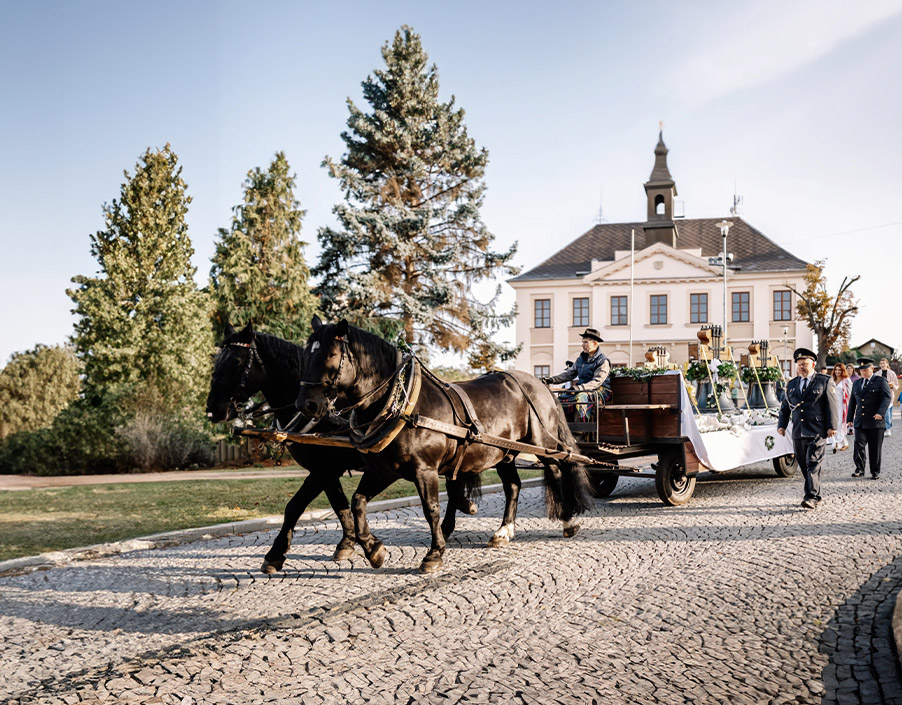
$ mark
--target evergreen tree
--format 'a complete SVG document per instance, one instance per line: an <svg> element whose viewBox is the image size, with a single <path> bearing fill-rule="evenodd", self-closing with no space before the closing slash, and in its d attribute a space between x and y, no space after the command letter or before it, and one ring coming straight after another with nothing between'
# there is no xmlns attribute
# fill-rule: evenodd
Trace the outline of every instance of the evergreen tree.
<svg viewBox="0 0 902 705"><path fill-rule="evenodd" d="M73 312L79 316L72 341L84 366L86 397L100 403L114 394L166 414L201 410L208 379L209 355L212 349L208 297L196 287L191 257L193 253L185 218L190 201L175 154L168 145L158 152L148 149L136 166L133 177L126 172L119 199L104 207L106 227L91 237L91 251L101 267L97 277L75 276L72 281L79 286L67 292L76 305Z"/></svg>
<svg viewBox="0 0 902 705"><path fill-rule="evenodd" d="M0 373L0 440L14 433L49 427L59 413L78 397L80 389L80 365L71 347L38 345L31 350L15 353Z"/></svg>
<svg viewBox="0 0 902 705"><path fill-rule="evenodd" d="M238 326L252 321L259 330L297 341L305 340L310 331L310 320L317 307L317 299L310 290L308 280L310 272L303 255L304 242L299 239L304 213L294 195L295 177L289 174L289 165L283 152L279 152L265 173L258 167L248 173L243 204L235 207L230 230L220 229L210 276L210 288L214 303L214 330L221 337L227 322Z"/></svg>
<svg viewBox="0 0 902 705"><path fill-rule="evenodd" d="M517 248L498 253L491 249L494 238L481 220L487 151L477 147L464 126L464 113L453 101L440 102L437 68L430 65L419 36L405 25L381 51L386 65L363 82L363 94L370 112L361 111L349 100L348 130L341 134L348 150L339 163L327 157L323 164L340 183L346 200L333 209L341 228L321 228L317 235L323 249L314 273L322 279L318 289L324 311L332 318L346 317L354 323L387 326L396 321L409 344L433 344L440 349L474 353L483 358L495 354L504 359L515 351L499 348L490 339L495 329L512 321L513 313L496 313L497 292L488 303L476 299L472 285L491 277L517 273L510 262Z"/></svg>

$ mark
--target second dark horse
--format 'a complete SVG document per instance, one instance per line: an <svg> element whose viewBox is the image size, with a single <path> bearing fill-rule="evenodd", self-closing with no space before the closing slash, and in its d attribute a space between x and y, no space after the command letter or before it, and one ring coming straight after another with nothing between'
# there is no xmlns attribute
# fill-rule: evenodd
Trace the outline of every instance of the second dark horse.
<svg viewBox="0 0 902 705"><path fill-rule="evenodd" d="M237 331L229 324L215 362L206 408L208 417L214 424L228 421L237 415L239 406L244 404L260 391L274 412L277 420L284 428L296 414L295 403L299 390L305 352L302 347L278 337L256 332L249 323L243 330ZM294 459L310 473L285 508L283 524L270 549L265 556L261 570L267 574L277 573L283 567L297 521L309 504L324 491L342 527L343 535L334 552L333 559L339 561L352 557L355 543L355 531L349 503L340 483L341 475L348 470L359 469L365 465L361 454L351 448L290 444L288 448ZM461 483L461 500L455 504L465 513L474 514L477 506L468 498L478 494L478 483ZM333 430L327 420L314 427L315 431ZM450 506L447 513L453 526L454 513Z"/></svg>

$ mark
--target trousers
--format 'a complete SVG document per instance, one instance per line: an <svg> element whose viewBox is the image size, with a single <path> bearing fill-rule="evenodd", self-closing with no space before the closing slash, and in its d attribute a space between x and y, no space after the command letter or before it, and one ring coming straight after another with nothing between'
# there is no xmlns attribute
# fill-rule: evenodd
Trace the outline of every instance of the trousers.
<svg viewBox="0 0 902 705"><path fill-rule="evenodd" d="M804 499L811 499L820 500L821 472L821 467L826 447L826 439L819 436L811 437L793 438L793 444L796 459L803 474L805 485L805 494Z"/></svg>
<svg viewBox="0 0 902 705"><path fill-rule="evenodd" d="M865 467L865 454L866 448L871 474L876 475L880 474L881 464L882 448L884 437L884 428L855 428L853 456L856 471L864 473Z"/></svg>

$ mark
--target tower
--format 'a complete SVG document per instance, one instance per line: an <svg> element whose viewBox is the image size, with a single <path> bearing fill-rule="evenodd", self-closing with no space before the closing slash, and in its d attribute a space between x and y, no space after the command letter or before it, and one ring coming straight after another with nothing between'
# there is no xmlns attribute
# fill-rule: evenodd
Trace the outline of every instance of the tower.
<svg viewBox="0 0 902 705"><path fill-rule="evenodd" d="M673 212L674 198L677 194L676 187L667 165L667 158L668 150L663 141L662 130L659 134L659 140L655 148L655 163L649 179L644 185L647 196L647 222L643 225L646 235L646 246L660 242L675 247L678 235Z"/></svg>

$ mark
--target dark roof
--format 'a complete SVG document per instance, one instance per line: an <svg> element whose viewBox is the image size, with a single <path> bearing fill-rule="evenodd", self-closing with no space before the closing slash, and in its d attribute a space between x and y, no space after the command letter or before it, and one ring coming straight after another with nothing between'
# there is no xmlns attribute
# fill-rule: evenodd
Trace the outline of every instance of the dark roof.
<svg viewBox="0 0 902 705"><path fill-rule="evenodd" d="M644 222L634 223L607 223L597 225L537 266L510 280L514 282L540 279L579 278L590 272L592 260L613 261L615 250L630 250L630 231L635 228L636 252L646 248ZM805 270L807 263L785 250L740 218L732 217L727 220L732 223L728 237L728 251L736 256L732 264L744 272L768 272ZM677 249L702 249L702 257L713 257L722 253L723 245L722 236L718 224L724 218L682 219L675 221L678 233Z"/></svg>

